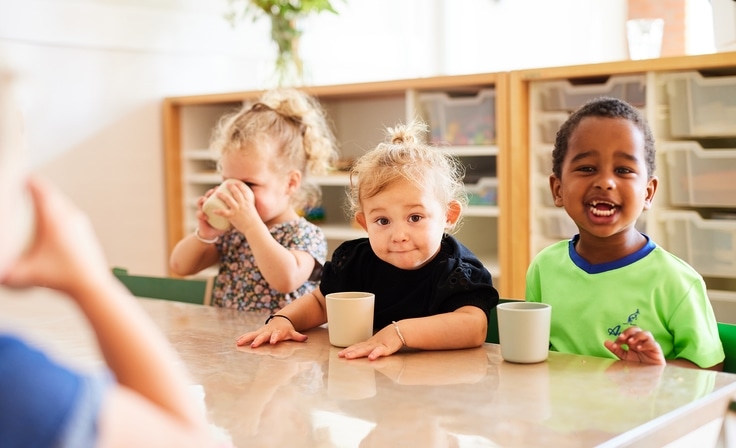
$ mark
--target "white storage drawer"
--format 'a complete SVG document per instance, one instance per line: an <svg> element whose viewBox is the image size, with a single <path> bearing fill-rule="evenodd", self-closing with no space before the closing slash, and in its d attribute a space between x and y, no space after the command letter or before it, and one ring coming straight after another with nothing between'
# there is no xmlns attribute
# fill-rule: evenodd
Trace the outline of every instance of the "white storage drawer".
<svg viewBox="0 0 736 448"><path fill-rule="evenodd" d="M708 295L717 321L736 324L736 292L730 291L714 290L708 289Z"/></svg>
<svg viewBox="0 0 736 448"><path fill-rule="evenodd" d="M670 132L674 137L717 137L736 136L736 76L710 77L704 77L698 72L675 73L667 76L666 89L669 100Z"/></svg>
<svg viewBox="0 0 736 448"><path fill-rule="evenodd" d="M557 133L559 129L568 117L568 114L563 114L565 115L554 117L543 118L539 120L539 138L542 143L553 144L555 143Z"/></svg>
<svg viewBox="0 0 736 448"><path fill-rule="evenodd" d="M542 146L536 148L535 153L537 160L537 173L543 175L547 177L553 173L552 149L548 147L540 147Z"/></svg>
<svg viewBox="0 0 736 448"><path fill-rule="evenodd" d="M687 262L697 270L701 275L717 277L736 277L736 219L705 219L698 213L694 211L666 211L661 214L662 223L665 230L665 241L661 243L667 250Z"/></svg>
<svg viewBox="0 0 736 448"><path fill-rule="evenodd" d="M605 83L591 84L573 84L566 80L545 83L542 89L542 108L546 111L573 111L592 99L602 96L615 97L626 101L636 107L644 107L646 99L646 85L644 76L611 76Z"/></svg>
<svg viewBox="0 0 736 448"><path fill-rule="evenodd" d="M736 207L736 149L703 149L698 142L673 142L662 145L668 171L667 177L670 202L674 205L700 207Z"/></svg>
<svg viewBox="0 0 736 448"><path fill-rule="evenodd" d="M540 222L542 232L546 238L553 239L571 239L578 231L577 227L572 219L567 214L563 208L541 208L537 211L537 215Z"/></svg>
<svg viewBox="0 0 736 448"><path fill-rule="evenodd" d="M452 145L491 145L495 143L496 134L495 129L495 91L491 89L482 89L474 96L453 97L445 93L425 93L420 95L419 99L423 109L425 117L430 127L430 142L435 143L448 143Z"/></svg>

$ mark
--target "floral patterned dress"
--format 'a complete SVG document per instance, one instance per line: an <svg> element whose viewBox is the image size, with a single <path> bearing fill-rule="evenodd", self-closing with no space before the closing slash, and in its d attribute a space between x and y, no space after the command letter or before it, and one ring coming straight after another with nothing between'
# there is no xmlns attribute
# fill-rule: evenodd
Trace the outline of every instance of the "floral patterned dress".
<svg viewBox="0 0 736 448"><path fill-rule="evenodd" d="M249 244L242 233L234 229L223 235L216 244L220 257L219 271L214 283L212 304L216 306L250 311L267 310L272 313L278 311L293 300L315 289L319 281L309 280L292 292L282 293L271 288L259 270ZM327 242L321 229L303 218L278 224L269 229L274 239L288 249L305 251L311 254L320 265L324 265L327 253Z"/></svg>

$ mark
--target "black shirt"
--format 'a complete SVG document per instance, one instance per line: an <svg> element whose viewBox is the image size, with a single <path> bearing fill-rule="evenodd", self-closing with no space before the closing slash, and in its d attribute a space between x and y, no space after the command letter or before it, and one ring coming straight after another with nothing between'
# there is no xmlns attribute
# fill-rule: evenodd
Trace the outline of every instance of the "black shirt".
<svg viewBox="0 0 736 448"><path fill-rule="evenodd" d="M335 292L360 291L375 293L374 320L374 329L383 328L395 320L423 317L449 312L468 305L479 307L488 316L491 309L497 305L499 296L492 283L491 275L473 253L453 237L446 234L442 239L440 251L427 265L415 270L400 269L379 259L372 250L367 237L342 243L334 252L331 261L326 263L319 288L323 296Z"/></svg>

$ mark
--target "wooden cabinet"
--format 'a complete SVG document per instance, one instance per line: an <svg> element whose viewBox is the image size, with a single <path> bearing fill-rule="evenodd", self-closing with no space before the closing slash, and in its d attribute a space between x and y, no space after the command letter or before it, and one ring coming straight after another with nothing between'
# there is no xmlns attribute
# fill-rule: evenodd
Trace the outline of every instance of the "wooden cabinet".
<svg viewBox="0 0 736 448"><path fill-rule="evenodd" d="M437 149L451 152L461 158L466 166L466 183L473 202L466 210L457 237L475 252L493 274L497 286L502 295L509 296L511 289L505 278L511 251L511 238L505 216L508 205L505 195L511 190L506 186L508 110L506 73L439 77L397 81L311 87L304 90L319 99L331 121L338 140L343 158L356 158L377 145L384 137L385 128L420 116L431 124L431 139L452 142ZM166 98L163 105L169 252L185 234L195 231L196 200L207 190L221 181L213 156L207 149L213 127L220 116L258 98L263 91L229 93ZM327 236L330 253L342 241L364 236L364 232L350 223L344 212L345 191L348 181L346 173L337 173L316 179L323 193L324 220L319 223ZM471 130L456 125L480 122Z"/></svg>
<svg viewBox="0 0 736 448"><path fill-rule="evenodd" d="M509 73L509 103L511 108L508 146L509 164L507 177L529 181L513 183L510 202L515 205L507 211L514 254L504 272L513 296L523 296L523 273L534 255L549 242L572 236L576 228L563 212L552 205L547 179L551 170L550 156L555 132L568 113L587 99L604 95L620 97L639 107L648 119L655 135L659 186L652 209L636 224L660 245L689 263L704 276L718 320L736 322L736 53L716 54L525 70Z"/></svg>
<svg viewBox="0 0 736 448"><path fill-rule="evenodd" d="M457 236L479 256L494 275L500 294L507 298L524 298L526 268L534 255L549 242L569 237L574 229L565 214L551 205L546 180L551 165L549 157L555 132L572 108L597 95L619 96L641 108L655 132L659 186L653 208L636 224L659 244L689 262L705 277L717 314L736 322L736 220L736 181L733 172L736 137L736 53L716 54L533 69L496 73L313 87L306 89L320 100L331 118L344 157L357 157L383 140L385 127L408 120L418 115L433 123L432 138L456 141L462 145L442 147L461 157L470 166L468 184L481 180L496 186L496 204L470 205ZM194 230L194 200L220 180L207 147L211 131L218 117L263 93L258 91L168 98L164 102L164 117L169 249L185 234ZM435 106L461 107L491 100L496 138L489 140L451 137L447 124L447 114L438 121ZM318 179L324 195L325 220L322 224L331 250L342 241L364 235L349 223L343 212L347 176L337 174ZM704 89L692 104L686 95ZM459 121L468 122L477 117L460 114ZM693 179L707 182L691 188ZM479 185L468 185L471 191Z"/></svg>

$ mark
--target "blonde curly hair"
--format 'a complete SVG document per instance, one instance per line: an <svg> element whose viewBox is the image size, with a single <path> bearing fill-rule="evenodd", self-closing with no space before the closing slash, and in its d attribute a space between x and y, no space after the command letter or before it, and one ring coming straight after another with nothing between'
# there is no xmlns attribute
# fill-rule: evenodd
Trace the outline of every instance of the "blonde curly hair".
<svg viewBox="0 0 736 448"><path fill-rule="evenodd" d="M295 207L312 207L318 205L321 199L319 188L310 182L310 177L329 173L338 156L338 149L335 137L328 122L326 114L317 100L299 89L274 89L264 93L256 103L244 105L240 110L221 117L214 131L209 147L221 157L228 152L264 148L263 141L269 139L275 143L276 154L272 154L270 168L275 172L287 173L292 170L299 170L302 174L302 183L292 202Z"/></svg>
<svg viewBox="0 0 736 448"><path fill-rule="evenodd" d="M427 124L419 119L415 119L408 124L386 129L386 140L378 145L375 149L365 154L356 161L351 170L347 209L347 213L352 217L362 210L360 201L378 194L395 181L402 179L408 180L421 189L431 190L439 202L447 206L455 200L464 208L468 201L463 181L465 169L458 159L440 148L429 145L422 139L428 130ZM452 227L457 228L458 220Z"/></svg>

